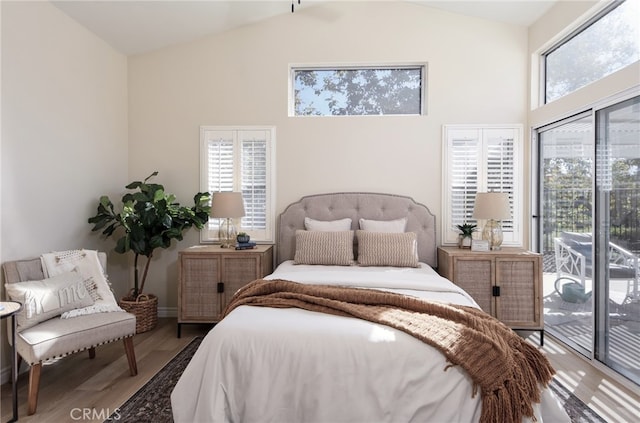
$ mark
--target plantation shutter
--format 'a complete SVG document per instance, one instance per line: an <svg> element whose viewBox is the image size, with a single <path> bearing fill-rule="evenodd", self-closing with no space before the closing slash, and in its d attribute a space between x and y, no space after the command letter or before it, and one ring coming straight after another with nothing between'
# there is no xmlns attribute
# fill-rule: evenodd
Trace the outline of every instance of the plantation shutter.
<svg viewBox="0 0 640 423"><path fill-rule="evenodd" d="M518 170L522 161L519 143L521 131L520 125L500 127L469 125L444 125L443 170L443 199L442 238L443 244L456 244L459 232L455 226L465 223L478 224L480 231L485 222L478 222L472 218L477 193L491 191L509 193L512 219L502 221L504 238L503 245L522 245L522 234L516 222L521 221L522 175Z"/></svg>
<svg viewBox="0 0 640 423"><path fill-rule="evenodd" d="M234 176L233 172L234 166L234 144L233 133L230 131L217 131L208 133L209 137L207 150L208 158L208 188L209 192L218 192L233 191L233 185Z"/></svg>
<svg viewBox="0 0 640 423"><path fill-rule="evenodd" d="M505 192L509 194L511 213L513 217L514 203L515 165L514 149L515 151L514 138L512 131L486 129L483 131L486 145L486 191ZM514 219L502 221L503 233L505 237L505 245L509 237L513 238L514 226Z"/></svg>
<svg viewBox="0 0 640 423"><path fill-rule="evenodd" d="M273 241L274 237L271 219L273 205L271 183L271 148L273 128L257 129L217 129L220 127L201 127L202 162L201 167L201 189L212 193L233 191L242 193L245 211L245 216L235 222L238 230L249 234L254 241ZM217 241L217 231L221 220L210 218L206 230L201 231L202 242Z"/></svg>
<svg viewBox="0 0 640 423"><path fill-rule="evenodd" d="M479 154L480 148L480 142L478 131L472 130L461 130L452 133L450 162L451 170L451 225L453 226L465 223L471 221L474 207L475 196L478 190L478 166L480 159Z"/></svg>
<svg viewBox="0 0 640 423"><path fill-rule="evenodd" d="M241 151L241 175L240 179L241 189L244 201L246 216L242 218L241 230L248 232L259 230L265 230L267 225L267 142L269 133L266 131L243 131L240 133Z"/></svg>

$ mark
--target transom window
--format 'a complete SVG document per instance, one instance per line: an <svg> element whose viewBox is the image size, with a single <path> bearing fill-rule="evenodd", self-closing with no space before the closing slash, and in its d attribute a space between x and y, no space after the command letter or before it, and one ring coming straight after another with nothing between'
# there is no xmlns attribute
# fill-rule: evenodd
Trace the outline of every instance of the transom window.
<svg viewBox="0 0 640 423"><path fill-rule="evenodd" d="M640 1L615 1L608 7L542 55L544 66L544 104L556 100L631 64L640 60Z"/></svg>
<svg viewBox="0 0 640 423"><path fill-rule="evenodd" d="M289 116L341 116L364 115L420 115L424 113L424 96L426 76L426 64L418 65L354 67L292 67L291 72L292 85Z"/></svg>

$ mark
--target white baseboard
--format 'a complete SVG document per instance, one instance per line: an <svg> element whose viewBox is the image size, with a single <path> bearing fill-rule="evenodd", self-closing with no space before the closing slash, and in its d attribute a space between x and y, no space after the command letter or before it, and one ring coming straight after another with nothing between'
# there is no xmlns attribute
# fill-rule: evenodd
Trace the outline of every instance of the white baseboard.
<svg viewBox="0 0 640 423"><path fill-rule="evenodd" d="M11 364L8 365L10 366L7 366L1 369L0 374L0 384L10 383L11 379ZM28 366L22 366L21 369L20 374L27 372L28 372Z"/></svg>
<svg viewBox="0 0 640 423"><path fill-rule="evenodd" d="M177 307L158 307L158 316L159 318L172 317L177 317Z"/></svg>

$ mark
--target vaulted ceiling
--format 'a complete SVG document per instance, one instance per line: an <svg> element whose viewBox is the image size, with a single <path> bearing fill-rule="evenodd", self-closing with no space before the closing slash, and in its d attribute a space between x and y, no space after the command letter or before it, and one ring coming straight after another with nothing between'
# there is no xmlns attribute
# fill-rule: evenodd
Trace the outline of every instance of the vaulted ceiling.
<svg viewBox="0 0 640 423"><path fill-rule="evenodd" d="M291 0L202 0L198 1L180 0L142 0L80 1L52 0L53 4L72 18L99 36L119 51L126 55L141 54L171 45L193 40L209 34L219 33L239 26L248 24L280 14L291 13ZM557 2L550 0L465 0L415 1L411 3L447 10L452 12L505 22L517 25L529 26ZM296 13L302 13L324 3L338 0L301 0L300 4L295 0ZM408 1L406 0L384 0L388 1Z"/></svg>

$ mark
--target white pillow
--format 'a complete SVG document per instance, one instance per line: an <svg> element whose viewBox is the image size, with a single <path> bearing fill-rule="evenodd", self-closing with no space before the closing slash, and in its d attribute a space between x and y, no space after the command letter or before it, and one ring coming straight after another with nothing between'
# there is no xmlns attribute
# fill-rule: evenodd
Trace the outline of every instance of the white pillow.
<svg viewBox="0 0 640 423"><path fill-rule="evenodd" d="M93 305L94 301L85 284L92 281L83 278L76 269L50 278L36 281L29 281L5 284L5 288L10 298L23 304L23 308L17 315L17 327L20 331L68 311Z"/></svg>
<svg viewBox="0 0 640 423"><path fill-rule="evenodd" d="M41 259L43 264L43 268L49 276L54 276L66 272L77 267L78 272L86 279L93 278L96 299L94 304L83 308L71 310L62 314L62 318L70 318L90 314L104 312L113 312L124 311L118 306L105 273L98 258L98 252L94 250L71 250L42 254Z"/></svg>
<svg viewBox="0 0 640 423"><path fill-rule="evenodd" d="M362 219L362 217L359 221L359 225L361 230L372 232L397 233L401 233L405 232L407 218L402 218L393 220L385 221Z"/></svg>
<svg viewBox="0 0 640 423"><path fill-rule="evenodd" d="M294 258L294 264L321 265L332 265L347 266L352 265L354 261L353 246L354 231L340 231L336 232L320 231L312 231L296 230L296 248Z"/></svg>
<svg viewBox="0 0 640 423"><path fill-rule="evenodd" d="M347 231L351 230L352 219L348 218L338 219L339 220L325 221L317 220L306 217L305 216L304 223L306 230L311 231L328 231L332 232Z"/></svg>

